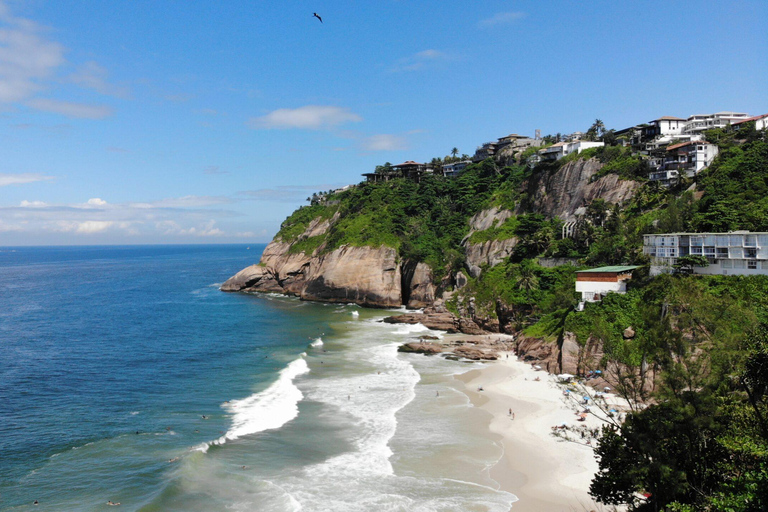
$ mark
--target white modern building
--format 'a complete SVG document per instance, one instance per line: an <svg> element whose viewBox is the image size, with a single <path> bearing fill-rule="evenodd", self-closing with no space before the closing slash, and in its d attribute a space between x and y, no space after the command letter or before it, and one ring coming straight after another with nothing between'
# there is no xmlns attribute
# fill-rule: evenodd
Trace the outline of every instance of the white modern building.
<svg viewBox="0 0 768 512"><path fill-rule="evenodd" d="M577 271L575 287L576 292L581 294L581 302L579 309L583 309L583 303L600 301L603 297L609 293L626 293L626 288L627 282L632 276L632 271L639 267L635 266L607 266L581 271Z"/></svg>
<svg viewBox="0 0 768 512"><path fill-rule="evenodd" d="M723 128L727 126L750 118L750 114L726 111L713 114L699 115L692 115L687 120L684 128L683 133L688 134L700 134L706 130L718 128Z"/></svg>
<svg viewBox="0 0 768 512"><path fill-rule="evenodd" d="M542 160L547 161L555 161L560 159L573 153L581 153L583 150L591 148L604 146L604 142L596 142L590 141L577 140L570 142L560 142L539 151L539 154Z"/></svg>
<svg viewBox="0 0 768 512"><path fill-rule="evenodd" d="M704 256L710 264L705 267L694 267L693 272L699 274L736 275L768 275L768 232L735 231L728 233L677 233L644 235L643 253L651 257L651 267L650 272L651 276L673 272L677 259L683 256L694 255Z"/></svg>

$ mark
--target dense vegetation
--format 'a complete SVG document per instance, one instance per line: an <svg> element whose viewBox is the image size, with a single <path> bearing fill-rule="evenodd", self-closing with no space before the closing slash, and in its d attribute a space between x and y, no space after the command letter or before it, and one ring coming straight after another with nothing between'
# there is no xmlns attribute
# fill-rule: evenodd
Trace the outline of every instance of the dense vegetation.
<svg viewBox="0 0 768 512"><path fill-rule="evenodd" d="M319 247L319 242L326 242L323 251L331 251L345 244L376 247L384 245L398 249L400 258L427 262L434 270L438 278L450 271L460 269L464 260L461 242L469 232L469 219L486 206L493 204L513 206L522 180L528 175L524 166L499 168L491 159L470 167L454 179L426 176L418 183L403 178L377 183L363 183L353 188L328 196L324 202L299 209L284 222L276 237L288 242L297 242L311 220L319 216L329 218L338 212L339 218L322 239L309 244L305 240L296 245L293 250L309 251Z"/></svg>
<svg viewBox="0 0 768 512"><path fill-rule="evenodd" d="M622 426L606 427L596 450L601 466L590 491L603 504L628 504L631 510L678 511L710 510L749 511L768 510L768 277L687 276L700 260L680 261L679 275L648 278L646 265L636 272L627 295L612 295L576 313L575 273L578 268L608 264L647 264L641 250L643 234L688 231L768 230L768 142L765 135L748 126L739 131L715 130L705 136L720 146L720 155L708 169L667 189L647 180L648 162L624 146L607 145L533 168L523 165L531 150L520 155L520 164L501 168L490 159L470 166L456 179L427 176L418 183L403 179L364 184L333 194L295 212L283 225L277 237L292 244L292 252L330 251L344 244L394 247L402 259L426 262L433 268L436 282L460 270L467 274L462 241L472 244L517 239L512 256L472 278L446 304L451 310L462 315L502 320L524 334L562 343L566 332L571 333L584 354L579 356L579 372L601 368L634 407ZM595 158L604 165L596 177L609 173L642 183L628 204L612 205L598 198L587 206L573 237L561 238L562 222L535 213L529 194L531 182L578 158ZM470 232L469 218L490 206L520 213L483 230ZM310 223L339 215L325 235L301 239ZM570 259L573 264L547 268L538 264L542 257ZM590 136L616 139L596 121ZM635 334L624 336L629 326ZM597 344L601 351L589 352Z"/></svg>
<svg viewBox="0 0 768 512"><path fill-rule="evenodd" d="M600 304L589 304L584 312L570 314L563 328L574 333L580 345L599 338L605 353L600 361L585 360L584 365L609 372L617 383L616 391L637 405L641 401L654 404L647 408L637 407L620 428L606 426L596 452L600 460L600 471L591 485L591 494L606 504L630 504L635 510L711 510L756 511L768 508L768 314L768 276L732 278L724 276L663 276L645 282L625 295L610 295ZM624 339L623 330L630 326L637 332L632 339ZM639 499L641 492L649 495L647 499Z"/></svg>

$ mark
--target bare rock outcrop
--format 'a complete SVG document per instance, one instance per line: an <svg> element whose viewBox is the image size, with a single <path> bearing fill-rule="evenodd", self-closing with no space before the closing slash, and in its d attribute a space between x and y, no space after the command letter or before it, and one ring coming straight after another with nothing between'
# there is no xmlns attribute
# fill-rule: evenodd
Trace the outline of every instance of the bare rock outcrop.
<svg viewBox="0 0 768 512"><path fill-rule="evenodd" d="M621 180L617 174L607 174L593 181L593 178L603 165L596 159L569 161L553 173L542 174L532 177L529 183L529 204L535 213L540 213L549 218L557 217L567 222L576 220L578 209L587 206L597 198L613 204L621 203L629 199L640 185L639 181Z"/></svg>
<svg viewBox="0 0 768 512"><path fill-rule="evenodd" d="M480 276L481 272L481 267L485 265L492 267L506 260L512 253L518 241L516 237L503 240L491 240L477 244L467 243L465 247L466 260L468 270L471 276L476 278Z"/></svg>
<svg viewBox="0 0 768 512"><path fill-rule="evenodd" d="M464 345L453 349L453 352L456 356L472 360L496 360L500 357L497 352L490 350L485 350L481 348Z"/></svg>
<svg viewBox="0 0 768 512"><path fill-rule="evenodd" d="M489 209L480 211L471 218L469 222L470 226L470 234L474 232L486 230L494 226L501 225L504 221L512 216L513 212L509 210L502 209L498 207L493 207Z"/></svg>
<svg viewBox="0 0 768 512"><path fill-rule="evenodd" d="M402 304L400 267L397 261L396 249L384 246L378 248L343 246L335 250L312 260L304 283L299 294L302 299L332 302L353 303L370 306L383 307L395 307Z"/></svg>
<svg viewBox="0 0 768 512"><path fill-rule="evenodd" d="M417 353L429 355L438 354L443 352L443 347L440 345L435 343L411 342L402 345L398 347L398 352L411 353Z"/></svg>
<svg viewBox="0 0 768 512"><path fill-rule="evenodd" d="M435 303L436 293L435 286L433 283L433 276L431 267L423 262L415 263L407 263L402 266L402 287L403 301L408 308L416 309L430 306Z"/></svg>
<svg viewBox="0 0 768 512"><path fill-rule="evenodd" d="M385 323L396 324L421 324L431 329L446 331L450 333L455 333L460 332L459 321L454 315L448 312L425 311L424 313L411 313L388 317L383 320Z"/></svg>

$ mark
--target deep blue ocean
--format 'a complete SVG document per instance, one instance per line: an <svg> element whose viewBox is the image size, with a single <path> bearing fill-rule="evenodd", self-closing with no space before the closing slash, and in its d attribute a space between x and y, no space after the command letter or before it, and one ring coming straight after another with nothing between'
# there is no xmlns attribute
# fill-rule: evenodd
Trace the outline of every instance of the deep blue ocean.
<svg viewBox="0 0 768 512"><path fill-rule="evenodd" d="M457 363L396 353L397 344L421 332L419 326L394 327L378 321L388 313L354 306L307 303L293 298L222 293L220 284L243 267L257 262L263 246L209 245L205 246L145 246L0 248L0 510L103 510L109 501L122 504L121 510L163 511L272 510L508 510L514 496L496 490L485 469L500 456L498 444L474 434L487 419L473 415L467 399L451 382ZM438 389L443 398L439 403L432 400Z"/></svg>

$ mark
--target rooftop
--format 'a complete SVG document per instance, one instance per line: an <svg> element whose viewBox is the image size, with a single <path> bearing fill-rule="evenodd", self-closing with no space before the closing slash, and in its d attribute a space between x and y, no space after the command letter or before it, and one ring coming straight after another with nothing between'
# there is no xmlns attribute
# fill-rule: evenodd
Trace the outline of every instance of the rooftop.
<svg viewBox="0 0 768 512"><path fill-rule="evenodd" d="M736 125L752 121L755 121L764 118L768 117L768 114L764 114L762 115L754 116L749 118L734 122L732 125Z"/></svg>
<svg viewBox="0 0 768 512"><path fill-rule="evenodd" d="M669 120L681 121L685 121L686 119L676 117L672 116L663 116L659 118L651 121L652 122L656 121Z"/></svg>
<svg viewBox="0 0 768 512"><path fill-rule="evenodd" d="M702 140L693 140L689 141L683 142L676 144L667 147L667 151L673 150L681 147L693 144L695 145L700 144L713 144L709 142Z"/></svg>
<svg viewBox="0 0 768 512"><path fill-rule="evenodd" d="M622 273L631 271L640 267L636 266L605 266L592 269L577 271L577 273Z"/></svg>

